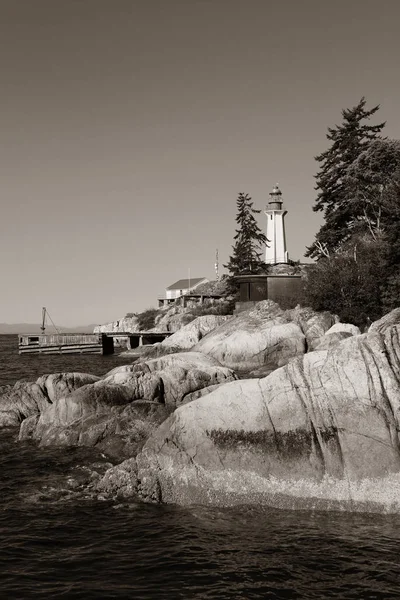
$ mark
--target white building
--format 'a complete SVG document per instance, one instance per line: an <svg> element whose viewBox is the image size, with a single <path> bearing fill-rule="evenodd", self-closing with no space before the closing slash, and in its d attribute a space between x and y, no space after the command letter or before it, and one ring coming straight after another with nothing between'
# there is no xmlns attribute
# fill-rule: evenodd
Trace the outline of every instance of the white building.
<svg viewBox="0 0 400 600"><path fill-rule="evenodd" d="M201 285L210 281L206 278L192 278L190 279L182 279L167 287L164 294L158 297L159 304L160 306L169 304L182 297L190 294L195 292L196 288Z"/></svg>
<svg viewBox="0 0 400 600"><path fill-rule="evenodd" d="M266 237L267 237L265 261L268 264L288 263L289 259L286 244L284 218L287 213L283 208L282 194L277 183L270 194L270 199L266 207L265 213L267 217Z"/></svg>

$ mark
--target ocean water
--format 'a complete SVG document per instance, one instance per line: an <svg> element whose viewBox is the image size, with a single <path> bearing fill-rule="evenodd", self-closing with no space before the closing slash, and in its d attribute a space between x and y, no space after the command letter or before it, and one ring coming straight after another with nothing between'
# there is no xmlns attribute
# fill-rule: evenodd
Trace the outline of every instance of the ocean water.
<svg viewBox="0 0 400 600"><path fill-rule="evenodd" d="M34 381L41 375L58 372L72 371L85 372L101 376L116 366L124 364L123 358L119 358L119 352L122 350L117 348L115 354L106 356L82 354L70 355L55 354L51 355L33 354L18 355L18 335L0 335L0 388L5 385L13 384L18 380Z"/></svg>
<svg viewBox="0 0 400 600"><path fill-rule="evenodd" d="M30 442L18 443L15 430L2 430L0 434L0 597L5 599L54 598L111 599L177 599L328 598L379 599L400 598L400 515L376 515L313 511L287 511L257 507L226 509L193 506L189 508L104 500L90 494L87 483L109 466L108 459L91 449L40 449ZM79 356L19 357L16 350L17 336L0 336L0 387L22 378L33 379L44 373L77 370L102 374L123 361L117 357Z"/></svg>

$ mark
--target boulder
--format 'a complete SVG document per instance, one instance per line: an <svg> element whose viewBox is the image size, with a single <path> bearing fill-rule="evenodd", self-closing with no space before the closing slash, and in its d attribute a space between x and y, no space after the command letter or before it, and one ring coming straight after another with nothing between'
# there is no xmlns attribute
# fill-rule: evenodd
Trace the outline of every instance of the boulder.
<svg viewBox="0 0 400 600"><path fill-rule="evenodd" d="M369 328L369 332L375 332L384 333L386 330L394 325L400 324L400 308L397 308L386 314L380 319L372 323Z"/></svg>
<svg viewBox="0 0 400 600"><path fill-rule="evenodd" d="M138 400L121 409L116 409L116 415L111 419L103 418L103 424L97 424L95 416L87 420L82 428L81 433L76 445L93 446L119 462L123 459L136 456L152 432L171 414L171 410L163 404L144 400Z"/></svg>
<svg viewBox="0 0 400 600"><path fill-rule="evenodd" d="M182 305L180 300L167 307L160 308L158 313L155 318L155 324L151 331L165 332L164 331L176 332L197 318L201 314L205 316L220 316L218 313L226 314L230 309L232 302L232 297L224 297L210 300L205 300L204 304L200 304L195 300L185 298L185 306Z"/></svg>
<svg viewBox="0 0 400 600"><path fill-rule="evenodd" d="M37 439L42 446L53 445L74 445L99 446L110 454L119 454L120 458L135 453L153 428L163 420L179 405L187 400L191 393L224 382L235 380L236 376L230 369L221 366L213 359L197 353L181 353L130 365L117 367L108 373L104 378L57 399L38 417L34 416L23 423L20 429L20 439Z"/></svg>
<svg viewBox="0 0 400 600"><path fill-rule="evenodd" d="M20 426L19 439L33 439L39 441L41 446L73 446L77 445L88 446L96 446L100 444L107 446L123 446L130 443L131 439L126 439L126 433L128 429L137 430L136 419L143 421L143 416L137 417L136 413L124 412L138 396L138 389L128 385L118 384L111 384L103 381L99 381L80 389L66 397L60 398L38 416L36 415L25 420ZM152 406L161 407L163 414L162 421L168 415L163 404L150 401ZM124 437L122 445L121 438L115 439L116 434ZM140 392L145 392L149 390L142 387ZM121 459L125 453L121 451Z"/></svg>
<svg viewBox="0 0 400 600"><path fill-rule="evenodd" d="M163 332L167 331L176 332L196 318L191 312L189 308L184 308L180 306L173 306L158 315L155 320L155 327L150 331Z"/></svg>
<svg viewBox="0 0 400 600"><path fill-rule="evenodd" d="M326 335L329 335L335 333L339 333L343 332L348 333L351 335L360 335L361 333L360 329L356 326L352 324L348 323L343 323L339 322L337 323L336 323L326 331Z"/></svg>
<svg viewBox="0 0 400 600"><path fill-rule="evenodd" d="M195 319L183 327L161 342L151 345L143 346L138 349L128 350L120 355L127 356L141 357L145 359L155 358L184 351L190 349L205 336L227 320L232 318L232 315L204 315Z"/></svg>
<svg viewBox="0 0 400 600"><path fill-rule="evenodd" d="M334 332L329 334L325 334L321 339L319 343L314 350L320 351L321 350L330 350L335 347L343 340L348 338L353 335L349 332L343 331Z"/></svg>
<svg viewBox="0 0 400 600"><path fill-rule="evenodd" d="M137 467L135 458L129 458L119 464L109 468L100 481L95 483L95 490L100 494L108 497L113 496L122 498L131 497L137 493L138 486L137 483Z"/></svg>
<svg viewBox="0 0 400 600"><path fill-rule="evenodd" d="M75 373L54 373L56 374L45 375L38 378L36 384L41 387L51 403L62 397L66 396L85 385L93 383L100 380L100 377L91 374Z"/></svg>
<svg viewBox="0 0 400 600"><path fill-rule="evenodd" d="M0 427L11 426L17 426L25 419L31 415L39 414L60 397L66 396L81 387L99 380L99 377L93 375L80 373L56 373L58 374L45 375L38 378L36 382L17 382L13 387L8 387L7 391L0 396Z"/></svg>
<svg viewBox="0 0 400 600"><path fill-rule="evenodd" d="M131 332L131 333L139 331L138 320L136 316L126 317L118 319L112 322L97 326L94 329L94 333L111 332L124 334L123 333Z"/></svg>
<svg viewBox="0 0 400 600"><path fill-rule="evenodd" d="M296 359L263 379L234 381L219 387L208 395L180 407L151 435L137 459L137 482L135 488L143 499L185 504L195 503L224 505L259 503L288 508L314 508L371 511L400 511L400 378L400 326L393 326L383 333L375 332L346 338L334 350L312 352Z"/></svg>
<svg viewBox="0 0 400 600"><path fill-rule="evenodd" d="M135 398L144 398L161 402L174 409L182 403L187 395L208 386L235 380L236 376L232 370L222 366L214 358L198 352L182 352L148 360L130 365L117 367L108 373L102 381L106 384L114 384L128 386Z"/></svg>
<svg viewBox="0 0 400 600"><path fill-rule="evenodd" d="M328 329L327 329L325 333L315 338L310 345L310 349L319 350L330 350L339 344L343 340L355 335L360 335L361 333L359 328L353 324L337 322Z"/></svg>
<svg viewBox="0 0 400 600"><path fill-rule="evenodd" d="M199 398L207 395L216 389L223 385L225 385L225 382L221 383L219 383L211 385L208 386L190 393L185 395L184 399L182 401L181 405L185 404Z"/></svg>
<svg viewBox="0 0 400 600"><path fill-rule="evenodd" d="M276 368L285 364L294 357L301 355L317 346L329 328L337 321L337 317L328 312L318 313L310 308L303 308L298 306L294 309L284 310L276 303L270 300L259 301L251 310L241 312L209 333L194 346L191 350L203 352L216 358L220 363L253 377L266 375Z"/></svg>
<svg viewBox="0 0 400 600"><path fill-rule="evenodd" d="M40 413L36 413L25 418L22 422L20 426L19 433L19 439L22 440L33 439L35 435Z"/></svg>
<svg viewBox="0 0 400 600"><path fill-rule="evenodd" d="M201 352L217 359L220 363L238 371L250 371L263 367L267 369L275 368L284 364L294 357L303 354L306 349L305 337L299 325L294 322L290 322L278 305L270 301L265 301L256 306L254 310L243 312L233 318L228 320L205 337L191 349L194 351Z"/></svg>
<svg viewBox="0 0 400 600"><path fill-rule="evenodd" d="M299 306L294 309L289 310L284 313L289 320L298 324L306 337L307 350L313 350L318 346L326 332L338 321L339 318L327 311L317 312L312 309L307 307L304 308Z"/></svg>
<svg viewBox="0 0 400 600"><path fill-rule="evenodd" d="M87 413L76 421L70 422L66 425L56 425L46 426L43 422L39 422L39 416L35 415L26 419L21 425L19 439L30 439L39 440L41 446L83 446L94 447L119 461L137 454L153 430L169 416L170 412L165 405L149 401L139 400L129 404L112 406L108 410L103 412L101 406L99 412Z"/></svg>
<svg viewBox="0 0 400 600"><path fill-rule="evenodd" d="M169 337L164 340L160 345L163 348L179 348L183 350L192 348L197 343L209 333L218 327L232 317L231 315L227 316L219 315L205 315L197 318L193 321L186 325Z"/></svg>
<svg viewBox="0 0 400 600"><path fill-rule="evenodd" d="M112 407L124 406L136 399L134 391L130 387L122 385L109 385L102 380L85 386L66 396L60 398L46 408L40 415L38 421L37 430L35 436L41 438L44 431L49 428L60 427L67 427L90 416L107 414L111 411Z"/></svg>
<svg viewBox="0 0 400 600"><path fill-rule="evenodd" d="M276 317L284 316L285 312L279 305L279 304L271 300L263 300L258 302L251 308L247 312L253 315L267 319L272 319Z"/></svg>

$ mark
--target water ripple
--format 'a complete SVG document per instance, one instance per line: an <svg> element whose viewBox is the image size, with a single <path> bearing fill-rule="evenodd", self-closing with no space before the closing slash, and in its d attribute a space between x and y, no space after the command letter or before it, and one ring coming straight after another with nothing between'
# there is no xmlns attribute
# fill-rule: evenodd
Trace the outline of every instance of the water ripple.
<svg viewBox="0 0 400 600"><path fill-rule="evenodd" d="M57 598L96 600L110 598L144 600L185 599L213 600L286 598L305 599L396 599L400 598L399 567L400 516L318 512L294 512L255 507L220 508L157 506L141 504L135 501L100 501L89 493L88 482L102 474L110 463L91 449L38 449L33 443L17 443L15 430L0 431L0 555L1 597L6 599ZM45 364L27 361L29 377ZM14 376L18 370L16 366L9 371ZM0 374L6 371L3 362ZM57 371L51 367L44 372Z"/></svg>

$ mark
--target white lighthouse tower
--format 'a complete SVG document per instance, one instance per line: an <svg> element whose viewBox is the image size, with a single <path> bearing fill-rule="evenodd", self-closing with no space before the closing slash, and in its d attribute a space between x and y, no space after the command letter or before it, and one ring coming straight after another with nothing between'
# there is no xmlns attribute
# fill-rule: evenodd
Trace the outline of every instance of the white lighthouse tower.
<svg viewBox="0 0 400 600"><path fill-rule="evenodd" d="M284 218L287 213L282 207L283 203L282 198L282 194L277 183L270 194L270 199L266 207L265 213L267 217L267 222L266 235L267 239L265 261L267 264L288 263L289 258L286 248L286 243L284 222Z"/></svg>

